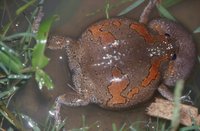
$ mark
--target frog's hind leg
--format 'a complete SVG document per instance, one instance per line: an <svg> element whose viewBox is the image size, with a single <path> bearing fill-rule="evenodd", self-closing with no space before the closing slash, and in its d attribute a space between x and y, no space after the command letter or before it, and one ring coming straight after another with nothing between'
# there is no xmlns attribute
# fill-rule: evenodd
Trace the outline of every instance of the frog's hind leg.
<svg viewBox="0 0 200 131"><path fill-rule="evenodd" d="M159 1L160 0L149 0L149 2L145 8L140 16L139 22L142 23L147 24L148 20L149 20L149 16L152 10Z"/></svg>
<svg viewBox="0 0 200 131"><path fill-rule="evenodd" d="M67 95L65 94L58 97L55 103L55 106L53 111L54 115L55 122L58 124L61 124L61 107L63 104L67 106L84 106L89 104L90 103L89 99L87 99L83 96L74 92L71 94L67 94Z"/></svg>
<svg viewBox="0 0 200 131"><path fill-rule="evenodd" d="M174 97L173 93L169 90L168 86L166 86L166 85L162 83L158 88L159 93L165 98L171 101L173 101Z"/></svg>

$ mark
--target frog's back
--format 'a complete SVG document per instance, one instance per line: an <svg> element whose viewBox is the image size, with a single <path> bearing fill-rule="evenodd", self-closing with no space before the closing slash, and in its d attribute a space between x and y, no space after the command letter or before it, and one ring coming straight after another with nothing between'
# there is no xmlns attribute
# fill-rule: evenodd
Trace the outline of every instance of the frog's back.
<svg viewBox="0 0 200 131"><path fill-rule="evenodd" d="M89 94L92 100L107 108L117 108L128 107L144 101L150 98L156 89L160 76L160 66L162 61L165 60L158 55L151 54L156 47L152 46L151 39L152 38L148 38L149 32L144 28L142 24L137 23L130 19L126 19L112 18L114 19L104 20L99 22L91 26L84 32L79 40L80 43L79 60L83 77L82 81L82 85L87 91L92 92L93 95Z"/></svg>

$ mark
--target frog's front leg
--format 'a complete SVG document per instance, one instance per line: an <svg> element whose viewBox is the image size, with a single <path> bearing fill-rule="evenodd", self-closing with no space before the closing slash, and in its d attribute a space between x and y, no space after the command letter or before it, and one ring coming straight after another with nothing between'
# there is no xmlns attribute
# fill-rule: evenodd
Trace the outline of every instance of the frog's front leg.
<svg viewBox="0 0 200 131"><path fill-rule="evenodd" d="M145 8L140 16L139 22L142 23L147 24L149 19L149 16L156 4L159 3L160 0L149 0L149 2L147 6Z"/></svg>
<svg viewBox="0 0 200 131"><path fill-rule="evenodd" d="M75 92L80 93L81 93L81 78L82 74L81 73L81 69L78 61L78 53L79 47L78 42L68 37L58 36L53 36L48 39L48 48L54 50L61 49L65 48L66 50L66 54L68 58L69 67L72 74L72 78L74 86L70 86Z"/></svg>

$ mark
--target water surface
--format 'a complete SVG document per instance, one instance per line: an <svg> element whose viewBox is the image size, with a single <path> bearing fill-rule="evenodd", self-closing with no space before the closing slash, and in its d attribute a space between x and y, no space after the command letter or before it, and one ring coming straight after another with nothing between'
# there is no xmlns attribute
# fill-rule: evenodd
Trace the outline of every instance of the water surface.
<svg viewBox="0 0 200 131"><path fill-rule="evenodd" d="M30 80L23 89L18 92L13 99L13 103L16 108L20 111L30 116L40 123L43 123L47 114L49 109L55 101L56 97L64 93L69 93L71 90L68 84L72 84L71 81L71 77L65 52L65 50L52 50L46 49L46 55L51 58L50 64L45 69L52 78L55 85L55 89L48 91L44 89L40 92L34 80ZM99 9L104 9L105 3L103 0L62 0L58 1L52 0L48 0L45 4L44 9L46 17L50 16L53 14L59 14L60 20L55 23L51 31L50 35L56 35L69 36L75 39L79 37L86 27L95 22L106 17L104 11L89 16L87 15ZM121 127L124 123L131 124L137 121L144 121L143 125L144 127L149 120L151 118L145 115L145 107L148 106L153 99L151 101L141 105L133 109L122 111L114 111L106 110L101 108L96 105L90 105L83 107L70 107L62 106L62 117L67 119L66 124L66 129L81 127L82 123L82 115L86 116L86 121L88 125L92 125L94 123L98 121L98 124L91 130L111 130L112 126L112 123L116 123L117 127ZM170 12L174 15L181 24L187 28L189 32L191 32L200 25L200 18L198 13L200 12L200 7L199 9L200 1L198 0L186 0L181 3L170 8ZM195 101L196 106L200 107L200 103L197 102L200 100L200 66L197 61L196 67L195 65L194 70L189 79L186 83L186 88L192 90L191 98ZM128 14L124 17L132 18L137 20L140 14L147 2L146 2ZM110 16L114 17L125 7L132 2L128 2L110 11ZM197 35L193 35L199 48L200 39L200 34L195 34ZM155 9L151 17L157 17L160 15L158 13ZM115 3L119 0L111 0L111 3ZM154 96L158 96L157 92Z"/></svg>

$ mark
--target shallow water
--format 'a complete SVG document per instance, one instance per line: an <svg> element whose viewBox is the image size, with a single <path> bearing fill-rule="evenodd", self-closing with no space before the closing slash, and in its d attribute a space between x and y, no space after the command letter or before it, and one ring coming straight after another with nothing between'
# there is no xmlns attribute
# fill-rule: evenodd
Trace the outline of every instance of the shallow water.
<svg viewBox="0 0 200 131"><path fill-rule="evenodd" d="M24 113L30 116L39 122L43 123L47 114L49 109L58 95L70 92L69 84L71 83L71 78L70 73L68 67L66 55L64 50L54 50L46 49L46 55L51 58L50 64L45 69L52 78L55 85L55 89L48 91L44 89L40 92L37 87L37 85L34 80L30 80L24 88L18 92L16 94L13 99L13 106ZM103 9L105 5L104 1L96 0L63 0L59 1L51 0L47 0L44 7L45 15L48 16L55 14L59 14L60 20L55 23L51 31L51 35L58 35L69 36L75 39L77 39L87 26L94 22L99 20L105 18L105 13L102 11L96 14L91 16L86 16L90 13L96 11L96 9ZM96 105L90 105L83 107L69 107L63 106L62 111L62 117L67 119L66 124L66 128L68 129L80 127L82 124L82 115L86 116L86 121L87 125L91 125L98 121L98 123L95 128L91 128L94 130L112 130L112 123L116 123L117 127L121 127L124 123L131 124L137 121L145 121L146 123L149 121L149 117L145 115L145 107L151 102L147 102L147 103L135 108L124 111L112 111L106 110L101 108ZM191 0L186 0L181 3L170 8L170 12L191 32L200 25L200 17L198 17L200 10L200 1L196 0L190 1ZM191 95L194 101L196 106L200 107L200 103L197 101L200 100L200 65L196 64L195 68L191 76L187 82L186 85L187 88L193 90ZM131 18L138 19L141 12L146 4L145 2L143 5L129 13L125 16ZM111 11L110 16L114 16L118 13L131 2L119 6ZM200 42L200 34L196 34L194 37L198 46ZM157 17L158 14L155 10L152 14L152 17ZM115 3L119 0L111 0L112 3Z"/></svg>

